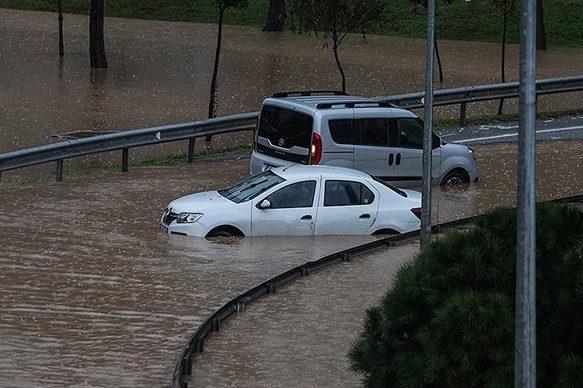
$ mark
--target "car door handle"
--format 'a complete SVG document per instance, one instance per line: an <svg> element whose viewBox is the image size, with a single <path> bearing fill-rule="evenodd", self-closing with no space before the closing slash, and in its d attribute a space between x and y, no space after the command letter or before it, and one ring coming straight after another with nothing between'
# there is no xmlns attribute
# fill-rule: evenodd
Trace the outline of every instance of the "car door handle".
<svg viewBox="0 0 583 388"><path fill-rule="evenodd" d="M401 159L401 154L399 153L397 153L396 158L396 163L395 163L396 165L400 165Z"/></svg>
<svg viewBox="0 0 583 388"><path fill-rule="evenodd" d="M312 218L312 216L310 215L305 215L301 217L301 220L311 220Z"/></svg>
<svg viewBox="0 0 583 388"><path fill-rule="evenodd" d="M360 216L359 219L368 219L370 218L370 214L364 214Z"/></svg>
<svg viewBox="0 0 583 388"><path fill-rule="evenodd" d="M394 159L394 154L392 153L390 154L389 155L388 160L388 164L389 166L393 165Z"/></svg>

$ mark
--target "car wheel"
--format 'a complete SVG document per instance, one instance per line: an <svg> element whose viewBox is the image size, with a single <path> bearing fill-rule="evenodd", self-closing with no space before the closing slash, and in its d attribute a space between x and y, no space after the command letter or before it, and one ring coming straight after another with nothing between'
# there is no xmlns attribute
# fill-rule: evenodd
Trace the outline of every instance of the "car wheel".
<svg viewBox="0 0 583 388"><path fill-rule="evenodd" d="M449 173L448 173L442 181L441 185L443 186L450 187L459 184L465 183L469 183L463 173L462 173L458 171L453 171Z"/></svg>
<svg viewBox="0 0 583 388"><path fill-rule="evenodd" d="M208 233L210 234L206 237L232 237L235 235L230 232L231 231L225 230L219 230Z"/></svg>

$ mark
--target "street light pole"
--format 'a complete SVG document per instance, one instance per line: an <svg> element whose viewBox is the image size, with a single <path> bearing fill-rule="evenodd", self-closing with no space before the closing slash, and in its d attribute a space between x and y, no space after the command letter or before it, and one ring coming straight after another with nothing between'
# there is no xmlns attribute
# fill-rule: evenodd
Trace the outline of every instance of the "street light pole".
<svg viewBox="0 0 583 388"><path fill-rule="evenodd" d="M434 53L435 31L435 0L428 0L427 7L427 36L426 65L425 85L424 108L424 128L422 166L423 170L422 181L422 207L420 236L422 245L427 244L431 238L431 215L432 211L431 200L431 192L432 188L431 183L432 159L432 131L433 109L434 77Z"/></svg>
<svg viewBox="0 0 583 388"><path fill-rule="evenodd" d="M515 388L536 388L536 225L535 170L535 155L536 83L536 0L522 0L521 21L519 102L519 116L517 199L516 294L515 353Z"/></svg>

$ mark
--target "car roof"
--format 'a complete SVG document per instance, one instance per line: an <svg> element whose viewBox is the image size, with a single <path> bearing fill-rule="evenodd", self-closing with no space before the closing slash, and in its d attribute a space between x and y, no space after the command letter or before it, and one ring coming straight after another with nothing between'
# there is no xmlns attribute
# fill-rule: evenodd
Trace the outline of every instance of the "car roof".
<svg viewBox="0 0 583 388"><path fill-rule="evenodd" d="M272 169L273 172L287 180L309 176L317 177L321 175L330 178L372 178L369 174L365 172L348 168L324 165L309 165L295 164L290 166L277 167Z"/></svg>

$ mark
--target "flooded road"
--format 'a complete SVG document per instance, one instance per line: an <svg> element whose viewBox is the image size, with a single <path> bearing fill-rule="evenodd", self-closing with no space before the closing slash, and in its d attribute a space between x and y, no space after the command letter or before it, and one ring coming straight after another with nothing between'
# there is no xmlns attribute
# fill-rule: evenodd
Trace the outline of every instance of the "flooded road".
<svg viewBox="0 0 583 388"><path fill-rule="evenodd" d="M198 162L191 165L133 169L126 173L106 173L82 177L68 177L65 182L23 186L3 182L0 192L0 269L0 386L74 387L167 387L180 349L200 324L219 307L242 292L290 268L343 249L369 241L375 237L256 238L216 241L159 234L156 221L169 200L194 191L223 187L248 175L248 158L224 161ZM311 387L327 374L349 378L343 386L356 386L358 380L346 370L345 351L360 324L362 310L376 301L399 264L413 255L411 249L389 255L386 262L376 257L355 266L335 268L321 278L316 274L289 289L250 306L244 319L226 323L221 332L210 336L203 353L196 357L193 379L203 384L191 386L228 386L236 380L238 386L279 386L273 382L281 376L295 377L280 384ZM514 205L516 196L515 144L475 146L480 161L481 182L466 190L434 190L434 224L476 214L500 204ZM579 152L581 141L542 143L538 144L538 201L580 193L583 180L583 155ZM313 375L294 373L315 351L321 364L312 364ZM351 311L342 322L328 321L318 311L336 316L335 310L326 310L325 306ZM322 278L331 287L340 287L343 293L320 294L319 299L310 297L321 285ZM289 332L295 314L300 319L296 342L279 331ZM353 281L365 282L370 286L353 288L345 278L349 273ZM295 355L287 363L282 348ZM330 334L326 341L316 334L324 330ZM342 348L333 338L342 338ZM371 272L369 264L379 268ZM356 274L367 273L366 279Z"/></svg>
<svg viewBox="0 0 583 388"><path fill-rule="evenodd" d="M133 168L128 172L65 177L65 183L51 181L24 187L17 182L36 169L1 174L0 194L0 387L168 387L178 352L196 328L218 307L242 292L296 265L368 241L374 237L264 238L213 241L158 234L156 222L168 201L190 192L223 187L248 175L248 159L242 159L153 168ZM0 152L51 143L53 134L85 130L124 130L205 118L215 34L214 26L115 19L106 19L106 44L110 70L90 71L87 50L87 16L65 15L65 59L57 59L56 15L0 9ZM356 386L356 378L347 376L344 350L358 330L363 309L376 301L397 266L415 252L414 244L384 261L373 258L337 268L304 280L299 289L291 287L251 307L245 319L228 322L224 332L211 338L195 368L194 386L277 386L284 377L299 387L320 386L344 376L347 386ZM266 34L244 27L226 27L219 81L219 116L255 110L263 97L279 90L336 89L341 84L331 56L315 38L285 34ZM420 91L424 86L424 41L370 36L365 44L357 37L347 38L342 54L350 92L366 96ZM481 181L469 190L434 191L434 224L472 215L501 204L514 204L516 195L516 145L510 144L475 146ZM581 142L539 142L537 199L541 200L581 193L583 178ZM443 88L497 82L499 45L464 42L439 42L446 76ZM583 50L560 49L539 53L539 77L544 78L580 74ZM539 100L541 110L557 104L562 109L582 106L579 97L560 100L545 96ZM77 162L85 168L118 162L118 154L91 157ZM141 150L143 157L186 151L186 145L171 144L166 147ZM509 77L516 77L518 49L509 47ZM217 144L250 143L250 136L216 138ZM329 294L314 295L318 287L319 278L331 287ZM334 316L342 312L346 321L334 323L317 312ZM53 164L39 167L54 174ZM298 376L295 368L307 368L305 375ZM367 281L368 287L356 287L357 281ZM336 275L347 281L340 289ZM261 357L272 359L276 364L264 363ZM287 319L298 315L299 325ZM298 304L292 307L285 302L294 299ZM294 334L282 339L282 330Z"/></svg>

